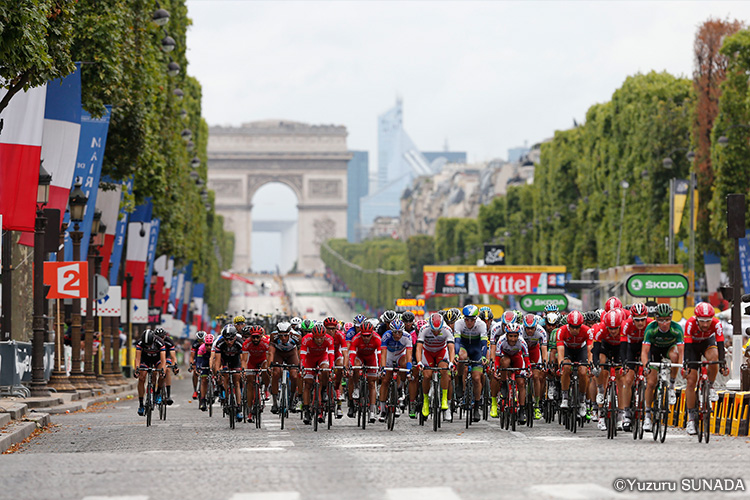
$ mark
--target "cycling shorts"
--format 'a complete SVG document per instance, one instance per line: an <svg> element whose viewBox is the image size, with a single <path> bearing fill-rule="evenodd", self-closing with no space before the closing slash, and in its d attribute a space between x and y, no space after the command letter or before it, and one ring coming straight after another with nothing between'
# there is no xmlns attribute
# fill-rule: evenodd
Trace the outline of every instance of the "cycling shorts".
<svg viewBox="0 0 750 500"><path fill-rule="evenodd" d="M465 350L468 356L468 360L477 362L481 361L482 357L483 346L481 342L476 342L474 343L462 343L460 350ZM475 366L472 370L480 370L483 368L480 366Z"/></svg>
<svg viewBox="0 0 750 500"><path fill-rule="evenodd" d="M699 362L706 351L711 348L717 348L715 336L713 336L698 342L693 342L691 350L691 358L687 361L694 362Z"/></svg>
<svg viewBox="0 0 750 500"><path fill-rule="evenodd" d="M565 358L572 362L578 362L583 364L588 363L588 346L577 348L565 347Z"/></svg>
<svg viewBox="0 0 750 500"><path fill-rule="evenodd" d="M448 353L447 348L443 348L441 351L434 352L423 350L423 363L427 366L438 366L438 362L444 361L448 362Z"/></svg>
<svg viewBox="0 0 750 500"><path fill-rule="evenodd" d="M619 344L615 345L605 342L601 342L600 355L602 354L606 356L608 362L617 364L621 363L620 348Z"/></svg>
<svg viewBox="0 0 750 500"><path fill-rule="evenodd" d="M509 367L521 369L524 368L524 362L522 354L519 352L511 355L501 353L501 355L496 357L495 362L495 366L497 370L501 367L500 362L501 358L506 358L510 359L510 363Z"/></svg>
<svg viewBox="0 0 750 500"><path fill-rule="evenodd" d="M224 369L241 369L241 359L239 355L235 356L227 357L222 355L221 361Z"/></svg>
<svg viewBox="0 0 750 500"><path fill-rule="evenodd" d="M537 343L533 346L529 346L529 353L530 363L535 364L543 362L542 358L541 353L540 343Z"/></svg>
<svg viewBox="0 0 750 500"><path fill-rule="evenodd" d="M639 342L628 343L627 348L627 362L639 362L641 358L642 345L642 341L637 341ZM633 365L628 365L628 368L633 369Z"/></svg>
<svg viewBox="0 0 750 500"><path fill-rule="evenodd" d="M661 362L662 359L669 359L669 352L675 345L664 347L659 347L652 345L651 346L649 354L650 358L650 361L657 362Z"/></svg>
<svg viewBox="0 0 750 500"><path fill-rule="evenodd" d="M303 364L303 368L310 370L314 368L330 368L328 355L326 353L322 354L324 355L314 356L307 355ZM314 378L314 373L311 371L307 371L304 378L310 379Z"/></svg>
<svg viewBox="0 0 750 500"><path fill-rule="evenodd" d="M159 368L161 361L159 357L141 356L141 360L140 367Z"/></svg>
<svg viewBox="0 0 750 500"><path fill-rule="evenodd" d="M362 355L358 354L354 360L354 365L371 366L378 366L378 361L376 356L374 353L370 355ZM377 369L368 369L366 373L370 376L375 376Z"/></svg>
<svg viewBox="0 0 750 500"><path fill-rule="evenodd" d="M390 351L387 352L385 366L390 367L399 362L401 358L405 356L406 351L405 349L400 353L394 353Z"/></svg>
<svg viewBox="0 0 750 500"><path fill-rule="evenodd" d="M246 369L253 369L253 370L265 368L267 358L263 357L264 358L254 358L250 357L252 358L248 358L247 365Z"/></svg>

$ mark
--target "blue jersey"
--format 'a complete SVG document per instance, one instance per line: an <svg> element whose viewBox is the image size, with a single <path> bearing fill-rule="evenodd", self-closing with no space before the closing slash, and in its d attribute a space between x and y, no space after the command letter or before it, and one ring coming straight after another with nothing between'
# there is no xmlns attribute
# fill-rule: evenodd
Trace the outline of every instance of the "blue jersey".
<svg viewBox="0 0 750 500"><path fill-rule="evenodd" d="M411 334L404 332L399 340L395 339L391 330L387 330L381 338L381 346L387 348L388 351L393 354L401 354L408 348L412 348L412 343Z"/></svg>
<svg viewBox="0 0 750 500"><path fill-rule="evenodd" d="M346 331L346 338L347 342L351 342L356 335L357 334L356 329L356 327L351 327L350 329Z"/></svg>

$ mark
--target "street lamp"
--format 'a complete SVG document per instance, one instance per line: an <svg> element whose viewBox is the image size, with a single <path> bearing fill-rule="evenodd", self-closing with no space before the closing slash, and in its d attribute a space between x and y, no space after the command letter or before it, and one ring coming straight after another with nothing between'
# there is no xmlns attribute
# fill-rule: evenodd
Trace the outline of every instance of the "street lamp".
<svg viewBox="0 0 750 500"><path fill-rule="evenodd" d="M152 14L152 22L159 26L165 26L169 22L170 16L169 12L165 9L159 8Z"/></svg>
<svg viewBox="0 0 750 500"><path fill-rule="evenodd" d="M81 304L80 298L72 298L71 330L72 364L70 378L70 382L78 389L91 389L84 376L81 365ZM81 182L79 177L70 195L69 200L70 221L74 224L73 231L69 232L73 245L73 260L77 262L80 261L80 243L83 236L79 226L83 219L86 206L88 199L81 188Z"/></svg>
<svg viewBox="0 0 750 500"><path fill-rule="evenodd" d="M179 88L175 88L173 91L173 94L177 100L182 100L184 96L184 92L180 89Z"/></svg>
<svg viewBox="0 0 750 500"><path fill-rule="evenodd" d="M44 246L45 232L47 220L44 216L43 208L48 203L49 195L49 187L52 177L44 168L40 161L37 197L37 207L34 236L33 311L32 364L32 372L31 393L32 397L45 397L49 396L44 370L44 336L45 332L44 311L44 294L43 271L45 256Z"/></svg>
<svg viewBox="0 0 750 500"><path fill-rule="evenodd" d="M181 135L182 139L186 141L186 142L190 140L192 136L192 132L190 129L186 128L181 132Z"/></svg>
<svg viewBox="0 0 750 500"><path fill-rule="evenodd" d="M179 73L181 68L179 64L173 61L167 64L167 74L170 76L177 76Z"/></svg>
<svg viewBox="0 0 750 500"><path fill-rule="evenodd" d="M197 169L201 164L201 160L196 156L194 156L191 160L191 166L193 169Z"/></svg>
<svg viewBox="0 0 750 500"><path fill-rule="evenodd" d="M167 35L163 38L161 42L161 46L162 50L166 53L168 53L174 50L176 45L176 44L175 40L171 37Z"/></svg>

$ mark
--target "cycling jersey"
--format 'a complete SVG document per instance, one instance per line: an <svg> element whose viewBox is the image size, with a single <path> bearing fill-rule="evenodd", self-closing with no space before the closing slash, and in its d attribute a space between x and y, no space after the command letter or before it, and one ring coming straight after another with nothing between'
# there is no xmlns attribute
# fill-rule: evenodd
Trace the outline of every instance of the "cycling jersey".
<svg viewBox="0 0 750 500"><path fill-rule="evenodd" d="M526 343L523 339L519 337L514 346L509 344L506 336L505 335L497 339L496 344L496 353L500 356L512 356L520 353L524 358L528 359L529 355L528 345Z"/></svg>
<svg viewBox="0 0 750 500"><path fill-rule="evenodd" d="M697 318L694 316L687 320L684 329L684 344L697 343L708 339L714 337L717 342L724 342L723 326L720 320L715 317L712 318L710 328L705 332L701 331L698 326Z"/></svg>
<svg viewBox="0 0 750 500"><path fill-rule="evenodd" d="M171 353L175 350L175 346L173 341L169 335L167 335L161 340L164 344L166 353L166 359L168 364L171 364Z"/></svg>
<svg viewBox="0 0 750 500"><path fill-rule="evenodd" d="M358 332L356 331L356 327L352 327L346 331L346 338L347 342L351 342Z"/></svg>
<svg viewBox="0 0 750 500"><path fill-rule="evenodd" d="M619 328L612 334L607 327L602 323L596 323L591 329L591 335L594 342L606 343L610 345L619 345L622 337L622 327Z"/></svg>
<svg viewBox="0 0 750 500"><path fill-rule="evenodd" d="M269 347L269 339L267 336L263 336L257 345L249 338L243 343L242 350L249 354L247 364L248 368L255 368L260 363L264 362L267 358Z"/></svg>
<svg viewBox="0 0 750 500"><path fill-rule="evenodd" d="M381 346L386 348L390 354L401 354L405 352L407 348L412 347L412 341L410 333L403 333L398 341L394 339L392 330L387 330L384 334L381 340Z"/></svg>
<svg viewBox="0 0 750 500"><path fill-rule="evenodd" d="M557 347L557 337L559 329L560 328L554 328L550 333L549 331L549 336L547 344L548 350L555 350Z"/></svg>
<svg viewBox="0 0 750 500"><path fill-rule="evenodd" d="M456 321L453 328L456 351L460 350L462 342L466 348L466 346L482 343L484 344L484 349L486 350L487 339L488 339L486 326L484 322L479 320L475 321L473 327L469 328L466 324L463 318Z"/></svg>
<svg viewBox="0 0 750 500"><path fill-rule="evenodd" d="M569 325L564 325L558 329L556 344L558 348L562 347L569 348L581 348L586 345L591 346L592 342L592 339L590 335L589 328L585 325L581 326L577 334L573 335L569 328Z"/></svg>
<svg viewBox="0 0 750 500"><path fill-rule="evenodd" d="M337 361L342 355L341 350L343 348L348 348L348 344L346 338L344 334L341 330L336 330L332 336L334 341L334 357Z"/></svg>
<svg viewBox="0 0 750 500"><path fill-rule="evenodd" d="M334 343L333 338L329 335L323 336L323 341L320 345L316 343L311 332L303 337L300 347L300 357L303 367L308 368L312 368L323 362L329 362L329 366L333 366L334 362Z"/></svg>
<svg viewBox="0 0 750 500"><path fill-rule="evenodd" d="M542 326L537 324L535 330L533 334L529 335L525 327L522 328L523 335L522 336L523 340L525 341L529 348L533 348L539 345L547 345L547 335L546 330Z"/></svg>
<svg viewBox="0 0 750 500"><path fill-rule="evenodd" d="M213 344L213 351L220 354L223 361L230 359L239 358L242 351L242 345L240 341L236 339L231 345L227 342L225 338L220 337L220 339Z"/></svg>
<svg viewBox="0 0 750 500"><path fill-rule="evenodd" d="M425 326L419 333L417 342L422 343L425 351L432 352L439 352L447 347L447 343L455 343L453 334L450 328L444 325L439 332L434 332L430 326Z"/></svg>
<svg viewBox="0 0 750 500"><path fill-rule="evenodd" d="M654 321L648 325L645 331L643 343L645 345L652 345L659 348L667 348L676 345L680 345L684 343L684 335L682 327L674 321L671 321L669 329L665 332L661 331L658 326L658 322Z"/></svg>
<svg viewBox="0 0 750 500"><path fill-rule="evenodd" d="M136 350L141 352L141 361L156 361L160 360L161 351L162 352L166 351L165 346L161 339L155 338L154 342L150 345L144 344L142 339L137 342L135 346Z"/></svg>
<svg viewBox="0 0 750 500"><path fill-rule="evenodd" d="M642 342L645 332L646 327L655 320L652 318L646 318L646 325L642 330L637 329L634 322L632 317L626 320L623 324L622 329L622 337L621 341L626 341L629 343L635 343Z"/></svg>
<svg viewBox="0 0 750 500"><path fill-rule="evenodd" d="M290 335L290 336L287 342L283 342L279 336L272 340L270 344L278 351L283 352L288 352L292 351L298 347L299 345L298 341L296 340Z"/></svg>
<svg viewBox="0 0 750 500"><path fill-rule="evenodd" d="M193 341L191 345L191 352L194 352L192 353L197 354L197 352L201 345L203 345L203 341L198 339L197 339Z"/></svg>
<svg viewBox="0 0 750 500"><path fill-rule="evenodd" d="M381 338L375 334L370 335L370 339L366 340L360 333L352 340L349 350L349 360L351 365L353 365L355 358L372 361L374 357L376 362L368 366L377 366L377 362L380 354L381 344Z"/></svg>

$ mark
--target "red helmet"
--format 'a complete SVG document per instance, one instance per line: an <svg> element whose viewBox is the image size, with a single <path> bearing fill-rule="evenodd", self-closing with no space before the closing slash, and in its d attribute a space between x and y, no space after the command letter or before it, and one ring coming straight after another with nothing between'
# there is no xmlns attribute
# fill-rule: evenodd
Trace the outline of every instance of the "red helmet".
<svg viewBox="0 0 750 500"><path fill-rule="evenodd" d="M631 314L634 319L645 319L648 315L648 310L644 303L635 303L631 306L630 310Z"/></svg>
<svg viewBox="0 0 750 500"><path fill-rule="evenodd" d="M580 326L584 323L584 319L583 315L580 311L574 310L568 314L567 319L567 324L571 326Z"/></svg>
<svg viewBox="0 0 750 500"><path fill-rule="evenodd" d="M265 331L263 327L259 325L253 325L249 327L249 335L264 335Z"/></svg>
<svg viewBox="0 0 750 500"><path fill-rule="evenodd" d="M362 324L360 328L360 333L368 335L374 333L374 327L372 323L368 321L367 321L363 323Z"/></svg>
<svg viewBox="0 0 750 500"><path fill-rule="evenodd" d="M443 317L438 313L434 313L430 316L429 323L430 328L434 331L438 331L441 330L444 324Z"/></svg>
<svg viewBox="0 0 750 500"><path fill-rule="evenodd" d="M708 319L713 318L715 314L715 310L713 306L709 303L705 302L701 302L695 307L694 312L696 317L702 319Z"/></svg>
<svg viewBox="0 0 750 500"><path fill-rule="evenodd" d="M609 311L613 309L623 308L622 307L622 302L617 297L611 296L613 297L608 298L606 302L605 303L605 308L604 306L605 311Z"/></svg>
<svg viewBox="0 0 750 500"><path fill-rule="evenodd" d="M338 321L333 317L327 317L323 322L324 327L327 328L336 328L338 325Z"/></svg>
<svg viewBox="0 0 750 500"><path fill-rule="evenodd" d="M212 344L214 339L214 336L211 334L206 334L204 337L204 343L207 344Z"/></svg>
<svg viewBox="0 0 750 500"><path fill-rule="evenodd" d="M604 312L604 317L603 324L608 328L618 328L621 326L623 317L622 313L618 310L611 310L605 313Z"/></svg>
<svg viewBox="0 0 750 500"><path fill-rule="evenodd" d="M312 335L315 337L320 337L326 335L325 328L322 324L317 324L313 327L312 331Z"/></svg>

